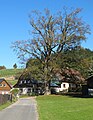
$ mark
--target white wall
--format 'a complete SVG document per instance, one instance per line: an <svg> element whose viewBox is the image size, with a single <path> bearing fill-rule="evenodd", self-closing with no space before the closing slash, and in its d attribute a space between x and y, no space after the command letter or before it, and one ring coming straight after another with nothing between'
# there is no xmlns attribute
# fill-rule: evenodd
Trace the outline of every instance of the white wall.
<svg viewBox="0 0 93 120"><path fill-rule="evenodd" d="M69 84L70 83L64 82L63 81L60 88L56 88L56 92L60 92L64 91L68 92Z"/></svg>
<svg viewBox="0 0 93 120"><path fill-rule="evenodd" d="M22 94L27 94L28 88L23 88L23 90Z"/></svg>
<svg viewBox="0 0 93 120"><path fill-rule="evenodd" d="M20 90L21 92L19 93L23 94L27 94L29 92L32 92L32 88L30 87L28 88L20 88ZM29 90L30 88L30 91Z"/></svg>

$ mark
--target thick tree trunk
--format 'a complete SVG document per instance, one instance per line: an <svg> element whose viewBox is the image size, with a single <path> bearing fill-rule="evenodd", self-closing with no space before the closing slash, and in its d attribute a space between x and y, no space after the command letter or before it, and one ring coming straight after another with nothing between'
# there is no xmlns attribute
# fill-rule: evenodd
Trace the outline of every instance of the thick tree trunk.
<svg viewBox="0 0 93 120"><path fill-rule="evenodd" d="M45 83L45 95L50 95L51 91L50 93L49 84L49 82L48 84L46 80Z"/></svg>

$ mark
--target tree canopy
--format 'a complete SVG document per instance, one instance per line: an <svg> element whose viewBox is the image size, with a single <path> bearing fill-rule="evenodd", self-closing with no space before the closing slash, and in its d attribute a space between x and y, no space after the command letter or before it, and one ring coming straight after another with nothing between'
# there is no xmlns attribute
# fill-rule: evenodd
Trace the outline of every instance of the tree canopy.
<svg viewBox="0 0 93 120"><path fill-rule="evenodd" d="M71 68L80 72L81 74L85 79L92 75L93 75L93 51L90 50L85 48L80 47L79 49L76 48L72 50L68 50L63 52L62 54L61 52L56 62L57 66L56 64L57 68L62 69Z"/></svg>
<svg viewBox="0 0 93 120"><path fill-rule="evenodd" d="M58 12L54 15L47 9L44 10L44 13L42 13L38 11L34 11L30 14L29 19L30 17L30 25L32 30L31 33L31 39L25 40L19 40L13 43L12 45L13 49L17 52L18 58L24 60L24 57L32 58L36 58L37 59L41 62L42 66L41 65L43 73L42 71L45 80L49 80L52 74L53 68L54 70L53 63L54 59L57 59L57 56L63 51L70 50L77 47L78 48L83 40L86 40L86 34L87 34L91 33L90 32L89 24L88 26L79 16L80 11L81 13L81 9L77 8L78 9L70 10L64 9L63 12ZM55 58L54 56L53 58L53 54L56 54Z"/></svg>
<svg viewBox="0 0 93 120"><path fill-rule="evenodd" d="M53 68L54 66L53 74L54 72L53 76L55 76L56 71L60 71L59 74L61 71L61 74L63 77L62 73L63 74L72 69L74 72L74 74L76 70L76 73L80 73L82 77L86 79L87 77L88 79L88 77L93 75L93 51L89 50L90 49L82 48L82 47L78 49L68 50L61 53L60 54L57 58L58 59L53 61ZM43 78L42 74L43 70L42 72L42 66L41 68L42 64L37 60L39 59L31 59L27 62L26 67L27 70L28 68L32 76L36 79L41 79ZM55 58L56 55L51 56ZM68 76L66 74L64 75ZM75 77L75 74L74 75Z"/></svg>

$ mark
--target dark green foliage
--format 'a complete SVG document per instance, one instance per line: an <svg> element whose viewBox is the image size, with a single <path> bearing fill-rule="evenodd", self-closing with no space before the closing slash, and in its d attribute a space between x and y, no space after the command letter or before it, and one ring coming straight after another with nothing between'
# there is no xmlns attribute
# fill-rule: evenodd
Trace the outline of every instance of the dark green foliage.
<svg viewBox="0 0 93 120"><path fill-rule="evenodd" d="M89 76L93 75L93 51L89 50L90 49L86 49L79 47L81 48L76 48L71 50L67 50L59 54L59 55L52 63L52 67L54 68L53 70L59 69L63 70L64 68L64 70L69 68L69 69L73 68L71 69L79 71L84 78L88 78ZM41 77L40 74L42 75L43 70L42 69L42 64L36 59L32 59L28 61L26 67L29 68L30 68L30 70L34 77L37 76ZM56 54L53 55L52 53L52 57L54 57L55 59L56 55Z"/></svg>
<svg viewBox="0 0 93 120"><path fill-rule="evenodd" d="M43 79L43 70L41 62L37 59L31 59L27 62L26 67L27 71L28 71L32 78L37 79Z"/></svg>
<svg viewBox="0 0 93 120"><path fill-rule="evenodd" d="M17 64L15 63L13 66L14 70L15 69L17 68Z"/></svg>
<svg viewBox="0 0 93 120"><path fill-rule="evenodd" d="M20 91L16 88L14 89L12 89L11 93L15 95L15 97L18 93Z"/></svg>
<svg viewBox="0 0 93 120"><path fill-rule="evenodd" d="M82 74L82 76L86 78L87 77L89 76L89 73L92 74L93 68L93 51L89 50L90 49L85 49L80 47L79 49L75 48L75 49L65 51L61 53L60 54L56 62L57 65L59 69L72 68L78 71Z"/></svg>

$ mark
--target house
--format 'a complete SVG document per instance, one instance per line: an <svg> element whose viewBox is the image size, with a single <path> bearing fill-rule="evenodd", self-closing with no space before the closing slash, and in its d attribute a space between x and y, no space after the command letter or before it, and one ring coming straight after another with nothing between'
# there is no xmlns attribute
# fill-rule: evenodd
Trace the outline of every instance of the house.
<svg viewBox="0 0 93 120"><path fill-rule="evenodd" d="M27 79L20 79L22 80L19 79L17 83L12 87L16 88L20 88L19 89L20 94L24 94L31 93L35 90L32 89L36 87L36 82L37 81L33 80L28 79L30 80Z"/></svg>
<svg viewBox="0 0 93 120"><path fill-rule="evenodd" d="M69 92L69 89L72 88L76 88L76 84L74 84L67 82L62 82L60 86L61 87L56 88L56 92L65 92L63 93Z"/></svg>
<svg viewBox="0 0 93 120"><path fill-rule="evenodd" d="M70 91L72 92L77 89L78 89L78 85L80 88L80 85L84 80L79 72L75 70L71 69L66 68L68 69L63 70L65 71L59 70L60 69L54 71L54 74L53 79L56 79L52 81L51 79L50 82L36 80L32 78L31 73L28 72L30 71L25 70L21 75L18 80L17 84L13 86L15 87L13 88L19 88L20 92L20 94L30 94L35 93L44 94L46 85L45 86L46 82L48 87L49 86L50 91L49 92L51 91L52 94L53 91L60 92L66 92Z"/></svg>
<svg viewBox="0 0 93 120"><path fill-rule="evenodd" d="M34 94L32 93L39 94L44 94L44 86L45 86L43 81L36 80L32 78L30 74L26 71L24 72L23 72L19 78L17 83L12 87L20 89L19 90L19 94Z"/></svg>
<svg viewBox="0 0 93 120"><path fill-rule="evenodd" d="M10 94L10 91L12 88L10 85L5 79L1 78L0 81L0 94Z"/></svg>
<svg viewBox="0 0 93 120"><path fill-rule="evenodd" d="M87 94L93 96L93 76L92 76L87 79L86 80L86 89L85 90Z"/></svg>
<svg viewBox="0 0 93 120"><path fill-rule="evenodd" d="M40 81L32 79L20 79L22 80L19 79L17 83L12 87L20 89L19 90L19 94L30 94L34 93L37 94L35 93L40 94L44 94L44 82L42 81Z"/></svg>
<svg viewBox="0 0 93 120"><path fill-rule="evenodd" d="M71 68L65 68L67 69L59 70L60 69L57 70L56 68L55 73L55 78L57 79L56 83L55 80L51 82L55 82L53 83L57 85L50 84L51 89L52 91L51 92L57 91L55 92L57 93L61 92L65 93L70 92L74 92L79 91L79 90L81 86L82 83L83 85L84 79L79 72ZM59 82L60 83L57 82L58 80Z"/></svg>
<svg viewBox="0 0 93 120"><path fill-rule="evenodd" d="M93 89L93 76L89 77L86 81L87 81L87 85L89 89Z"/></svg>
<svg viewBox="0 0 93 120"><path fill-rule="evenodd" d="M70 91L70 88L72 90L76 88L76 84L72 83L68 81L68 82L64 80L59 80L57 81L52 81L50 84L50 88L52 95L54 93L58 93L63 92L61 93L66 93Z"/></svg>

